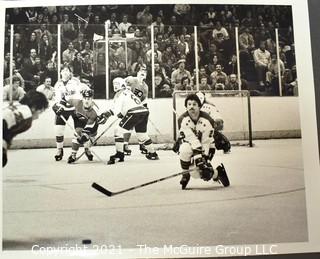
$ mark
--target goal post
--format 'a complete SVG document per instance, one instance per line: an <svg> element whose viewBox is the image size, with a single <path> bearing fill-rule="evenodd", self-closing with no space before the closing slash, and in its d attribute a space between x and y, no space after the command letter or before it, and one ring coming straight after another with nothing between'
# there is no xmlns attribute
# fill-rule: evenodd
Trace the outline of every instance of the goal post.
<svg viewBox="0 0 320 259"><path fill-rule="evenodd" d="M211 91L210 90L202 91L200 92L204 93L207 101L215 105L219 111L223 119L224 123L223 122L224 127L222 131L233 143L233 145L236 141L239 146L241 144L247 146L252 147L253 145L251 109L250 92L246 90ZM195 90L191 91L175 91L173 94L173 136L176 141L178 134L178 119L181 114L186 111L184 105L184 101L187 96L192 93L197 93L198 91Z"/></svg>

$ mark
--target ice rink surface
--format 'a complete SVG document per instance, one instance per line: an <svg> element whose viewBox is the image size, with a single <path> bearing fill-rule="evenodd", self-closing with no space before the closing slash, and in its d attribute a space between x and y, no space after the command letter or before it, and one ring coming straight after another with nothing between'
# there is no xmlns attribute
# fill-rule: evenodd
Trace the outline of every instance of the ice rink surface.
<svg viewBox="0 0 320 259"><path fill-rule="evenodd" d="M138 146L131 146L133 153L125 162L112 165L105 165L96 159L90 163L84 156L76 164L70 165L65 162L72 149L66 147L64 158L60 163L53 160L56 149L10 150L8 166L3 170L3 250L30 250L35 243L40 246L81 245L82 239L92 239L92 244L103 245L120 245L124 248L134 248L138 245L158 246L171 245L207 246L235 244L258 244L308 241L308 235L301 139L289 139L285 140L255 140L255 148L241 147L232 147L231 154L223 154L219 150L214 158L216 165L223 161L232 186L225 188L213 181L205 182L199 179L191 179L186 191L181 190L178 177L139 189L112 197L105 196L91 187L92 182L96 182L112 191L117 191L176 173L181 172L178 156L171 151L158 151L160 161L148 161L138 150ZM92 147L101 158L106 159L115 152L113 146Z"/></svg>

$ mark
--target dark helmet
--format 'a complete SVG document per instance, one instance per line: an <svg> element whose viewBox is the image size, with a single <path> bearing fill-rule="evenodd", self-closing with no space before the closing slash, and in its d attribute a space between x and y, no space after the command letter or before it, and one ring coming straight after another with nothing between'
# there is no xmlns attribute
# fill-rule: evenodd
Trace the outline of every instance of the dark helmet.
<svg viewBox="0 0 320 259"><path fill-rule="evenodd" d="M82 91L82 96L85 97L93 97L94 95L94 91L90 89L87 89Z"/></svg>

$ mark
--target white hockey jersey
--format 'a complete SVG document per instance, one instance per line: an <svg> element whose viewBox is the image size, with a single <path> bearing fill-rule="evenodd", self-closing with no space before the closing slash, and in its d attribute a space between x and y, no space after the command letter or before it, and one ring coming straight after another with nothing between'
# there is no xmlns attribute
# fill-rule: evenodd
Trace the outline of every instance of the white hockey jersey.
<svg viewBox="0 0 320 259"><path fill-rule="evenodd" d="M79 100L82 100L82 96L81 92L84 90L91 89L85 84L80 82L80 80L76 78L72 77L67 83L65 83L61 80L57 81L54 87L55 93L55 100L58 104L62 100L66 100L69 104L74 106Z"/></svg>
<svg viewBox="0 0 320 259"><path fill-rule="evenodd" d="M126 84L135 95L141 100L142 104L144 104L147 102L148 92L148 85L143 81L139 81L138 77L134 77L130 76L125 79L126 83Z"/></svg>
<svg viewBox="0 0 320 259"><path fill-rule="evenodd" d="M206 112L200 111L199 117L197 121L193 121L187 112L181 115L178 120L178 126L181 134L184 138L184 142L185 141L191 144L192 149L196 149L201 148L203 149L206 155L208 155L210 147L214 146L214 137L213 139L214 131L214 121Z"/></svg>
<svg viewBox="0 0 320 259"><path fill-rule="evenodd" d="M120 114L123 116L125 116L129 110L137 108L137 111L142 111L140 110L146 109L143 105L138 97L132 93L132 91L128 89L124 89L116 93L113 100L113 108L111 109L114 115L118 116Z"/></svg>

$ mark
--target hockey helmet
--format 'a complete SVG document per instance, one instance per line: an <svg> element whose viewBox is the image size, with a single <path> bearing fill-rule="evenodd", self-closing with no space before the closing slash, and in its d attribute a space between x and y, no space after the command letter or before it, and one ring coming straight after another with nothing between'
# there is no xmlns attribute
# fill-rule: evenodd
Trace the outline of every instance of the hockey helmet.
<svg viewBox="0 0 320 259"><path fill-rule="evenodd" d="M197 92L196 94L198 97L201 103L202 106L205 101L205 94L202 92Z"/></svg>
<svg viewBox="0 0 320 259"><path fill-rule="evenodd" d="M82 91L82 96L85 97L93 97L94 95L94 91L91 89L87 89Z"/></svg>
<svg viewBox="0 0 320 259"><path fill-rule="evenodd" d="M126 88L126 84L124 79L120 77L116 77L118 78L113 79L113 86L114 92L118 92L119 90L124 89Z"/></svg>

